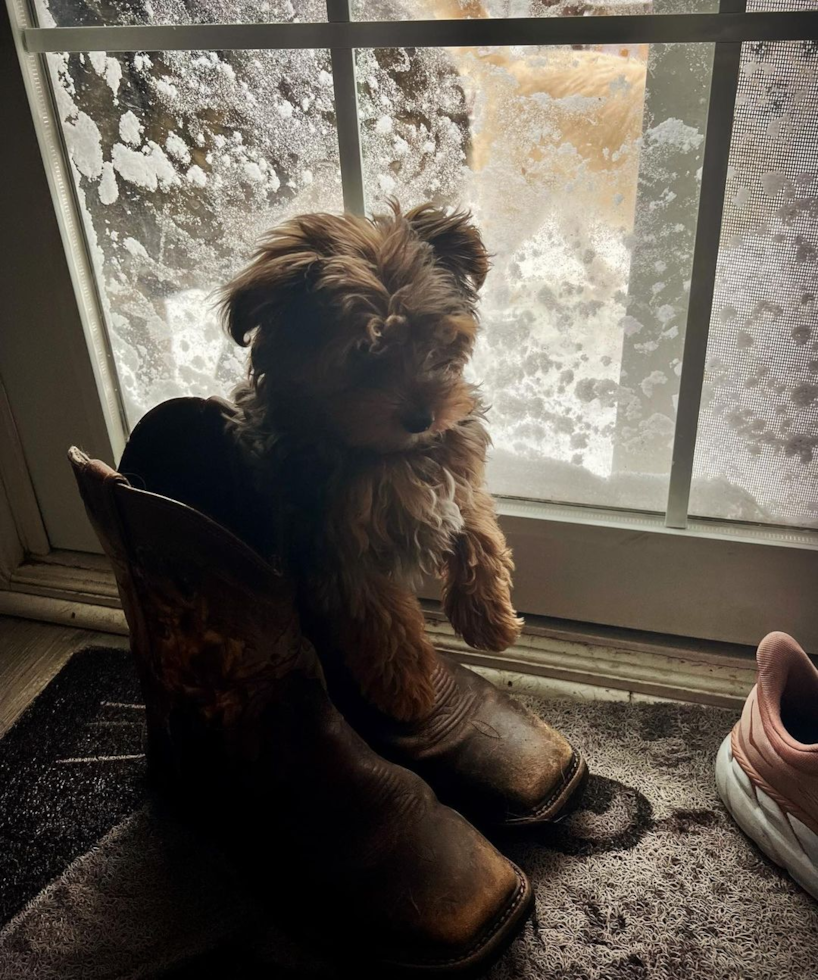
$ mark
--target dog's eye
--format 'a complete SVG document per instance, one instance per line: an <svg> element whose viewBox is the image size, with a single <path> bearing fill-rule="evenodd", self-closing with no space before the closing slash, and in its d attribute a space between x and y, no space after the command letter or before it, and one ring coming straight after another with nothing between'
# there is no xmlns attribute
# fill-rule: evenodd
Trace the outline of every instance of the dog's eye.
<svg viewBox="0 0 818 980"><path fill-rule="evenodd" d="M348 358L352 364L359 366L365 366L384 353L386 349L386 345L382 343L373 343L366 341L362 341L351 348Z"/></svg>

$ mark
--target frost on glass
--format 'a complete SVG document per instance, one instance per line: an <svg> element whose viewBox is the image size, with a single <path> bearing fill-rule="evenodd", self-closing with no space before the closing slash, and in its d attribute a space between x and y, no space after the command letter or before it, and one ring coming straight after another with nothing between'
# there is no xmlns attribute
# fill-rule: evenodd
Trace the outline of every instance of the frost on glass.
<svg viewBox="0 0 818 980"><path fill-rule="evenodd" d="M89 26L146 24L167 25L180 25L202 23L259 23L318 22L327 20L325 0L33 0L38 26Z"/></svg>
<svg viewBox="0 0 818 980"><path fill-rule="evenodd" d="M719 8L719 0L350 0L353 20L399 20L409 17L415 19L507 18L557 17L564 16L601 16L717 12Z"/></svg>
<svg viewBox="0 0 818 980"><path fill-rule="evenodd" d="M179 52L48 56L57 109L72 165L128 420L132 424L159 401L178 395L228 393L245 373L244 352L223 334L215 312L213 293L248 259L260 237L276 223L298 212L342 208L330 58L326 51L291 52Z"/></svg>
<svg viewBox="0 0 818 980"><path fill-rule="evenodd" d="M697 206L712 49L707 45L659 45L624 49L498 48L435 50L420 64L420 51L378 50L357 52L366 192L371 204L395 195L405 207L426 200L471 207L495 259L481 301L483 331L472 369L492 406L489 423L495 443L489 482L495 492L516 496L662 511L666 500Z"/></svg>
<svg viewBox="0 0 818 980"><path fill-rule="evenodd" d="M814 41L744 44L728 176L691 501L691 513L711 517L818 527L818 199L818 46ZM776 9L787 5L766 0L756 8Z"/></svg>

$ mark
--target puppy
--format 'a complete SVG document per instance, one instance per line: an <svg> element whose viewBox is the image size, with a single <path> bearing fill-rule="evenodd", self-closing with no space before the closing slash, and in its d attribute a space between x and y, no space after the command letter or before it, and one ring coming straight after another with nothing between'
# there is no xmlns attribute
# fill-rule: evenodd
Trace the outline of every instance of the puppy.
<svg viewBox="0 0 818 980"><path fill-rule="evenodd" d="M421 576L432 572L443 579L444 608L453 626L471 646L500 651L516 641L521 627L510 600L512 560L483 479L489 440L478 390L463 378L478 330L476 299L489 267L487 253L468 213L447 214L426 204L403 215L395 203L390 214L370 219L316 213L293 219L275 230L260 248L250 266L227 286L222 299L226 325L235 342L251 346L249 381L236 391L238 436L252 454L261 486L277 516L277 547L298 582L302 607L328 624L363 695L380 710L401 721L422 718L432 707L435 655L414 590Z"/></svg>

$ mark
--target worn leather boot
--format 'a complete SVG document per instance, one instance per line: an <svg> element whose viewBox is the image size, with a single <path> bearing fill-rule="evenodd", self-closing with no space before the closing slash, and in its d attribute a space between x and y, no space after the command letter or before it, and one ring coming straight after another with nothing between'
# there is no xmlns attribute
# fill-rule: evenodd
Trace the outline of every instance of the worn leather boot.
<svg viewBox="0 0 818 980"><path fill-rule="evenodd" d="M412 970L434 975L476 970L500 950L523 921L532 897L526 877L456 812L438 802L432 790L415 774L382 759L353 731L330 702L315 650L302 635L288 581L229 531L182 503L131 487L122 475L73 448L69 455L87 511L114 568L143 689L148 718L148 757L151 774L193 823L234 859L252 887L306 925L321 905L320 935L336 944L336 952L355 960L357 975L374 967L381 977Z"/></svg>
<svg viewBox="0 0 818 980"><path fill-rule="evenodd" d="M388 717L364 701L339 658L322 658L332 699L353 727L384 757L411 768L433 787L441 800L465 814L480 827L517 827L558 821L576 805L588 780L587 763L562 735L499 688L443 653L439 653L434 675L435 699L431 712L419 722L405 723ZM331 641L314 629L314 640L321 651L329 649Z"/></svg>
<svg viewBox="0 0 818 980"><path fill-rule="evenodd" d="M461 811L481 826L521 826L557 821L579 799L588 777L587 763L565 738L514 699L442 653L435 674L435 702L430 714L420 721L406 724L390 718L368 705L358 693L341 660L333 654L332 623L304 622L304 629L319 651L327 677L330 695L350 723L380 754L424 776L440 799ZM190 503L231 529L263 555L275 552L274 508L264 498L264 488L254 484L253 471L232 432L236 408L221 399L179 398L162 404L146 415L133 431L119 467L137 485Z"/></svg>

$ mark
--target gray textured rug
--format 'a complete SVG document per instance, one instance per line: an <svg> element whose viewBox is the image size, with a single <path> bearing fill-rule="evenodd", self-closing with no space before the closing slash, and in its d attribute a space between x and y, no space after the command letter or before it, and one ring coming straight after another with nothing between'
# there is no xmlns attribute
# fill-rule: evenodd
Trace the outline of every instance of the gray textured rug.
<svg viewBox="0 0 818 980"><path fill-rule="evenodd" d="M716 796L712 768L718 746L734 720L734 712L697 706L541 701L526 700L584 749L594 774L583 807L557 828L497 841L531 876L537 895L536 912L515 943L489 973L491 980L775 980L818 977L818 906L767 860L736 830ZM127 752L131 785L122 807L136 807L29 898L0 931L0 979L13 980L103 980L171 976L178 978L335 977L333 971L287 939L247 899L227 868L196 846L184 829L148 802L140 789L139 760ZM44 723L31 714L15 737L23 746ZM56 702L64 717L72 688L63 680ZM93 657L107 656L112 675L128 668L106 651L93 651ZM94 702L107 712L119 701L99 690ZM66 757L43 766L43 787L58 764ZM94 732L105 725L93 715L82 723ZM93 779L82 796L95 793Z"/></svg>

